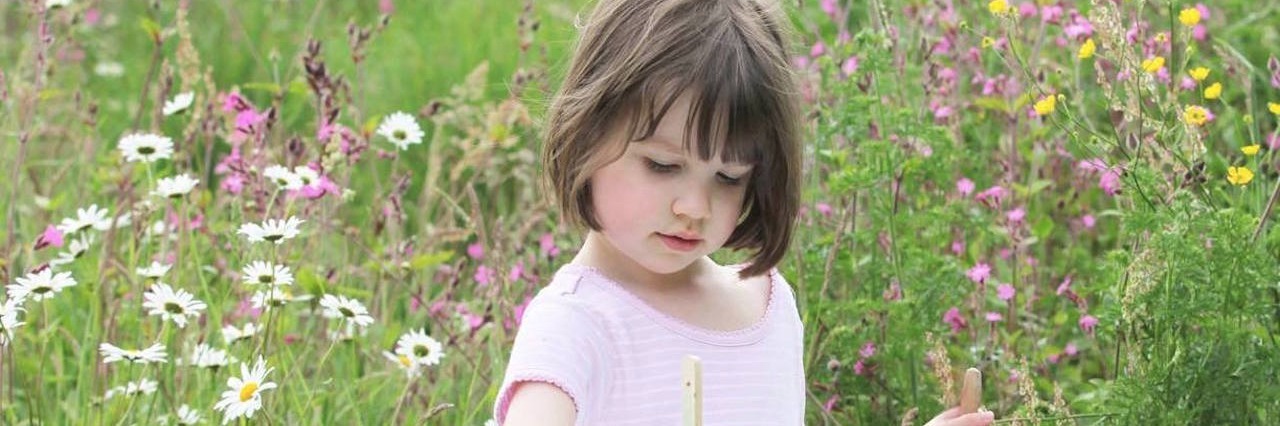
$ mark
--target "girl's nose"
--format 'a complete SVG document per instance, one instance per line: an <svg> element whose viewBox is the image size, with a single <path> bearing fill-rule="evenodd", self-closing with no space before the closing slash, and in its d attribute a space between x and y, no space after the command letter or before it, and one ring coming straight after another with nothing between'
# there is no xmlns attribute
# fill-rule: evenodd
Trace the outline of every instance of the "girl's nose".
<svg viewBox="0 0 1280 426"><path fill-rule="evenodd" d="M702 185L695 184L688 187L683 191L679 193L673 202L672 210L675 215L687 217L693 220L700 220L709 216L711 207L710 198L710 192Z"/></svg>

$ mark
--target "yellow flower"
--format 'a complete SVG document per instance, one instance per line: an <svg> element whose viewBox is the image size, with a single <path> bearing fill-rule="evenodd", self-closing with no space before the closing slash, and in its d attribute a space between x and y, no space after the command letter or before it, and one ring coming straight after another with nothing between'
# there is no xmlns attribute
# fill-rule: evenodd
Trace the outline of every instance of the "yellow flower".
<svg viewBox="0 0 1280 426"><path fill-rule="evenodd" d="M1207 78L1210 73L1209 69L1205 67L1198 67L1190 70L1189 71L1190 76L1198 82L1202 81Z"/></svg>
<svg viewBox="0 0 1280 426"><path fill-rule="evenodd" d="M1192 125L1201 126L1208 121L1208 111L1202 107L1193 105L1190 105L1185 108L1184 117L1185 121Z"/></svg>
<svg viewBox="0 0 1280 426"><path fill-rule="evenodd" d="M1253 179L1254 175L1252 171L1246 167L1243 166L1239 167L1228 167L1227 179L1232 185L1242 186L1248 184Z"/></svg>
<svg viewBox="0 0 1280 426"><path fill-rule="evenodd" d="M1079 50L1078 54L1078 58L1083 59L1087 59L1093 56L1096 50L1096 46L1094 41L1089 37L1084 43Z"/></svg>
<svg viewBox="0 0 1280 426"><path fill-rule="evenodd" d="M981 41L981 44L982 48L986 48L990 47L994 44L994 40L990 37L983 37Z"/></svg>
<svg viewBox="0 0 1280 426"><path fill-rule="evenodd" d="M1247 156L1252 156L1258 153L1260 149L1260 145L1256 144L1251 145L1247 146L1241 148L1242 153Z"/></svg>
<svg viewBox="0 0 1280 426"><path fill-rule="evenodd" d="M1149 73L1157 73L1160 69L1164 67L1165 62L1165 58L1161 56L1156 56L1142 61L1141 66L1143 70Z"/></svg>
<svg viewBox="0 0 1280 426"><path fill-rule="evenodd" d="M1280 103L1268 102L1268 109L1271 113L1276 115L1280 115Z"/></svg>
<svg viewBox="0 0 1280 426"><path fill-rule="evenodd" d="M1168 41L1168 34L1163 32L1157 33L1153 40L1158 43L1164 43Z"/></svg>
<svg viewBox="0 0 1280 426"><path fill-rule="evenodd" d="M1048 95L1034 103L1034 110L1038 116L1045 116L1055 111L1056 107L1057 97L1052 95Z"/></svg>
<svg viewBox="0 0 1280 426"><path fill-rule="evenodd" d="M1184 25L1188 27L1192 27L1199 23L1201 19L1201 14L1197 8L1190 7L1185 9L1181 10L1178 17L1179 21Z"/></svg>
<svg viewBox="0 0 1280 426"><path fill-rule="evenodd" d="M988 9L990 13L994 15L998 15L1007 13L1011 10L1009 4L1004 0L993 0L988 3Z"/></svg>
<svg viewBox="0 0 1280 426"><path fill-rule="evenodd" d="M1205 99L1213 100L1219 98L1221 94L1222 88L1221 83L1215 82L1204 90L1203 95Z"/></svg>

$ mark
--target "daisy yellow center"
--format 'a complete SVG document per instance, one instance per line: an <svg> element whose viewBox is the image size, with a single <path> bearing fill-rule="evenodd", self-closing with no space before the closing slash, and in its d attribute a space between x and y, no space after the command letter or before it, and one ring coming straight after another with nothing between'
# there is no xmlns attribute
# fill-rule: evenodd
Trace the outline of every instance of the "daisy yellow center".
<svg viewBox="0 0 1280 426"><path fill-rule="evenodd" d="M343 316L348 317L354 317L355 315L353 311L348 308L344 307L342 307L338 308L338 310Z"/></svg>
<svg viewBox="0 0 1280 426"><path fill-rule="evenodd" d="M165 311L171 314L183 314L184 310L182 306L176 303L170 302L164 305Z"/></svg>
<svg viewBox="0 0 1280 426"><path fill-rule="evenodd" d="M147 146L143 146L138 148L138 153L145 155L149 155L154 153L156 152L155 148Z"/></svg>
<svg viewBox="0 0 1280 426"><path fill-rule="evenodd" d="M411 362L410 358L404 355L400 355L399 354L398 359L402 366L406 367L406 368L410 366Z"/></svg>
<svg viewBox="0 0 1280 426"><path fill-rule="evenodd" d="M393 137L396 139L400 140L408 138L407 137L407 133L403 130L395 130L393 133Z"/></svg>
<svg viewBox="0 0 1280 426"><path fill-rule="evenodd" d="M258 388L258 384L255 382L247 382L242 388L239 395L240 401L243 402L247 401L253 397L256 392Z"/></svg>
<svg viewBox="0 0 1280 426"><path fill-rule="evenodd" d="M265 284L269 284L273 282L274 280L274 276L269 274L263 274L258 277L259 284L260 283Z"/></svg>
<svg viewBox="0 0 1280 426"><path fill-rule="evenodd" d="M418 357L426 357L430 352L429 348L424 345L415 345L414 348L414 355Z"/></svg>

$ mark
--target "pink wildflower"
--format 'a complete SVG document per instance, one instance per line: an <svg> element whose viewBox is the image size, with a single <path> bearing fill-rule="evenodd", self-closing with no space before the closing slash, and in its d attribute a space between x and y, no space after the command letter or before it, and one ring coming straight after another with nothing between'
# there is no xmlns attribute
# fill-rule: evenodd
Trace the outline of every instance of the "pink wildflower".
<svg viewBox="0 0 1280 426"><path fill-rule="evenodd" d="M810 52L810 56L815 58L823 55L826 49L825 44L821 41L817 41L812 47Z"/></svg>
<svg viewBox="0 0 1280 426"><path fill-rule="evenodd" d="M493 282L496 276L496 272L492 269L484 265L480 265L475 272L474 277L475 281L481 286L486 286Z"/></svg>
<svg viewBox="0 0 1280 426"><path fill-rule="evenodd" d="M1009 301L1014 297L1016 293L1016 289L1012 286L1008 284L1000 284L997 288L997 294L999 299L1005 301Z"/></svg>
<svg viewBox="0 0 1280 426"><path fill-rule="evenodd" d="M876 349L876 345L872 342L866 342L859 351L859 356L862 358L869 358L875 355Z"/></svg>
<svg viewBox="0 0 1280 426"><path fill-rule="evenodd" d="M49 246L58 247L62 247L64 243L64 234L54 225L48 225L36 242L33 250L39 250Z"/></svg>
<svg viewBox="0 0 1280 426"><path fill-rule="evenodd" d="M1094 334L1095 328L1099 322L1099 320L1091 315L1085 314L1080 318L1079 323L1080 328L1085 332L1091 335Z"/></svg>
<svg viewBox="0 0 1280 426"><path fill-rule="evenodd" d="M959 309L955 307L951 307L943 316L943 321L950 325L953 333L958 332L959 330L967 327L967 323L960 313Z"/></svg>
<svg viewBox="0 0 1280 426"><path fill-rule="evenodd" d="M1022 224L1025 218L1026 213L1024 208L1020 207L1013 209L1006 212L1006 218L1010 224L1015 225Z"/></svg>
<svg viewBox="0 0 1280 426"><path fill-rule="evenodd" d="M553 235L549 233L544 233L539 240L540 248L543 254L551 258L555 257L560 253L560 249L556 246Z"/></svg>
<svg viewBox="0 0 1280 426"><path fill-rule="evenodd" d="M841 67L841 70L844 76L847 77L854 75L857 71L859 67L859 59L855 56L851 56L844 61Z"/></svg>
<svg viewBox="0 0 1280 426"><path fill-rule="evenodd" d="M900 284L895 281L890 284L889 289L885 290L882 295L885 301L894 301L901 300L902 296L902 290Z"/></svg>
<svg viewBox="0 0 1280 426"><path fill-rule="evenodd" d="M1118 169L1114 168L1110 168L1103 172L1099 180L1099 186L1107 194L1113 196L1117 195L1120 191L1121 187L1120 176Z"/></svg>
<svg viewBox="0 0 1280 426"><path fill-rule="evenodd" d="M471 258L475 260L479 260L483 259L484 255L484 249L483 245L477 242L472 244L467 247L467 255Z"/></svg>
<svg viewBox="0 0 1280 426"><path fill-rule="evenodd" d="M1072 277L1068 275L1064 279L1057 288L1056 292L1059 296L1066 292L1070 291L1070 287L1072 283Z"/></svg>
<svg viewBox="0 0 1280 426"><path fill-rule="evenodd" d="M986 321L994 323L995 322L999 322L1004 320L1003 315L998 312L986 312L985 317Z"/></svg>
<svg viewBox="0 0 1280 426"><path fill-rule="evenodd" d="M833 394L828 399L822 406L823 410L828 413L832 412L835 406L839 399L839 394Z"/></svg>
<svg viewBox="0 0 1280 426"><path fill-rule="evenodd" d="M1003 187L996 185L998 186L993 186L977 194L975 198L977 201L992 207L999 204L1003 198L1007 195L1007 191Z"/></svg>
<svg viewBox="0 0 1280 426"><path fill-rule="evenodd" d="M1096 220L1094 216L1090 214L1085 214L1081 219L1082 224L1086 229L1090 229L1094 228L1096 224Z"/></svg>
<svg viewBox="0 0 1280 426"><path fill-rule="evenodd" d="M972 281L976 283L984 283L990 276L991 269L989 265L985 263L978 263L966 272L966 276Z"/></svg>
<svg viewBox="0 0 1280 426"><path fill-rule="evenodd" d="M832 213L832 207L828 204L824 202L819 202L815 205L815 209L821 214L826 217L831 217Z"/></svg>

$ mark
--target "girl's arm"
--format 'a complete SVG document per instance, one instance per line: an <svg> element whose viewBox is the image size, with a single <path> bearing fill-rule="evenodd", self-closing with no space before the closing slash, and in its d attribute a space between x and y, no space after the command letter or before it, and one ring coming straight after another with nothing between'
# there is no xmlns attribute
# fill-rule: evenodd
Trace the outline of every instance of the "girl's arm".
<svg viewBox="0 0 1280 426"><path fill-rule="evenodd" d="M545 425L550 426L572 426L576 418L576 410L573 400L557 386L544 382L529 381L516 384L503 426Z"/></svg>

